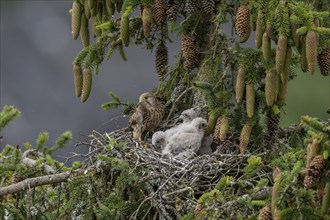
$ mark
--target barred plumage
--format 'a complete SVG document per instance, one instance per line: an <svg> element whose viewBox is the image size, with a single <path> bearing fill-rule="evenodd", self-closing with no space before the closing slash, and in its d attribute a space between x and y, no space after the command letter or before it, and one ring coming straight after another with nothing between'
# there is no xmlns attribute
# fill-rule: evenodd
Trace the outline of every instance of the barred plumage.
<svg viewBox="0 0 330 220"><path fill-rule="evenodd" d="M163 42L162 42L157 46L155 54L155 60L156 70L159 77L163 77L166 72L166 67L168 63L168 52L167 48Z"/></svg>
<svg viewBox="0 0 330 220"><path fill-rule="evenodd" d="M163 0L155 0L154 3L154 11L155 23L159 26L161 26L165 24L166 22L167 16L166 12L166 8L165 1Z"/></svg>
<svg viewBox="0 0 330 220"><path fill-rule="evenodd" d="M235 27L237 35L240 37L240 43L243 43L248 40L251 31L250 24L250 10L245 6L243 5L238 8L236 15Z"/></svg>
<svg viewBox="0 0 330 220"><path fill-rule="evenodd" d="M321 74L324 76L328 76L330 73L330 47L326 47L322 49L322 50L318 56L318 62L320 69Z"/></svg>

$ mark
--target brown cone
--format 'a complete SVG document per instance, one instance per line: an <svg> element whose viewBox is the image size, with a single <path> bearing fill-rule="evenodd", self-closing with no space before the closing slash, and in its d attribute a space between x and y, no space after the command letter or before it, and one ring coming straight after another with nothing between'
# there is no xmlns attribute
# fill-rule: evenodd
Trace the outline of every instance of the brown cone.
<svg viewBox="0 0 330 220"><path fill-rule="evenodd" d="M215 11L215 1L213 0L202 0L202 7L205 13L211 15L213 15Z"/></svg>
<svg viewBox="0 0 330 220"><path fill-rule="evenodd" d="M165 1L163 0L155 0L154 3L154 13L155 23L159 26L165 25L167 17L166 10Z"/></svg>
<svg viewBox="0 0 330 220"><path fill-rule="evenodd" d="M81 24L81 13L82 15L81 8L81 4L76 0L73 1L72 10L71 20L72 30L72 35L73 39L77 39L79 35Z"/></svg>
<svg viewBox="0 0 330 220"><path fill-rule="evenodd" d="M243 67L244 66L240 66L238 70L236 84L236 99L237 103L239 103L243 100L245 88L245 71Z"/></svg>
<svg viewBox="0 0 330 220"><path fill-rule="evenodd" d="M147 39L150 36L152 20L153 19L152 12L151 8L149 6L145 6L146 7L143 7L142 13L142 17L143 29L144 35Z"/></svg>
<svg viewBox="0 0 330 220"><path fill-rule="evenodd" d="M304 178L304 185L306 189L310 189L315 185L317 177L316 179L316 176L308 175L307 174Z"/></svg>
<svg viewBox="0 0 330 220"><path fill-rule="evenodd" d="M307 168L309 173L312 175L318 176L323 170L325 166L326 161L323 156L324 155L318 155L314 157L310 164Z"/></svg>
<svg viewBox="0 0 330 220"><path fill-rule="evenodd" d="M11 178L11 183L14 184L18 183L24 180L24 179L21 175L16 172L14 172Z"/></svg>
<svg viewBox="0 0 330 220"><path fill-rule="evenodd" d="M191 34L185 34L182 36L181 43L181 47L182 53L184 60L184 67L189 71L198 66L200 49L199 48L198 44L195 43L193 38Z"/></svg>
<svg viewBox="0 0 330 220"><path fill-rule="evenodd" d="M197 1L195 0L186 0L185 6L185 10L187 14L187 16L193 15L198 9Z"/></svg>
<svg viewBox="0 0 330 220"><path fill-rule="evenodd" d="M83 71L83 80L82 91L81 100L82 102L86 102L90 94L92 86L92 73L90 69L88 68L84 68Z"/></svg>
<svg viewBox="0 0 330 220"><path fill-rule="evenodd" d="M259 220L272 220L271 206L270 205L268 205L264 207L260 210L259 214L258 219Z"/></svg>
<svg viewBox="0 0 330 220"><path fill-rule="evenodd" d="M277 74L275 68L268 70L266 74L265 84L265 88L266 100L267 106L272 106L276 100L277 98L278 83L277 81L278 79Z"/></svg>
<svg viewBox="0 0 330 220"><path fill-rule="evenodd" d="M259 49L262 45L263 32L262 28L262 24L263 14L261 10L259 10L258 13L256 24L256 39L255 41L257 49Z"/></svg>
<svg viewBox="0 0 330 220"><path fill-rule="evenodd" d="M248 40L251 31L250 24L250 10L245 6L243 5L238 8L236 15L235 27L237 35L240 37L240 43L243 43Z"/></svg>
<svg viewBox="0 0 330 220"><path fill-rule="evenodd" d="M248 145L249 142L252 129L252 125L248 123L244 125L241 132L240 137L240 145L239 143L240 153L243 154L244 154Z"/></svg>
<svg viewBox="0 0 330 220"><path fill-rule="evenodd" d="M215 138L213 138L215 143L218 144L222 143L221 142L220 134L221 126L221 118L220 116L217 120L214 130L213 137Z"/></svg>
<svg viewBox="0 0 330 220"><path fill-rule="evenodd" d="M75 93L77 97L80 97L82 92L82 87L83 79L82 70L80 66L81 65L74 64L73 67L74 78L75 88Z"/></svg>
<svg viewBox="0 0 330 220"><path fill-rule="evenodd" d="M168 52L167 48L162 41L157 47L156 50L156 59L155 57L156 70L159 77L163 77L166 72L166 67L168 63Z"/></svg>
<svg viewBox="0 0 330 220"><path fill-rule="evenodd" d="M167 5L167 13L168 21L175 21L177 20L177 16L179 4L178 0L170 0Z"/></svg>
<svg viewBox="0 0 330 220"><path fill-rule="evenodd" d="M269 38L267 33L265 32L262 37L262 51L264 60L266 64L268 64L270 60L271 56L271 42L270 38Z"/></svg>
<svg viewBox="0 0 330 220"><path fill-rule="evenodd" d="M279 127L280 119L280 113L276 114L274 114L272 110L269 110L267 113L267 138L266 138L269 143L275 139L276 139Z"/></svg>
<svg viewBox="0 0 330 220"><path fill-rule="evenodd" d="M312 75L316 72L317 60L317 51L318 41L316 33L313 31L309 31L306 36L306 56L308 64L308 69L310 74Z"/></svg>
<svg viewBox="0 0 330 220"><path fill-rule="evenodd" d="M328 76L330 73L330 47L324 47L321 52L318 56L318 62L320 69L321 74L324 76Z"/></svg>
<svg viewBox="0 0 330 220"><path fill-rule="evenodd" d="M280 35L278 41L276 49L276 69L277 73L281 75L283 71L285 62L286 55L287 43L287 36L283 35Z"/></svg>
<svg viewBox="0 0 330 220"><path fill-rule="evenodd" d="M255 96L254 84L247 84L246 87L246 111L249 118L251 118L253 116L254 112Z"/></svg>
<svg viewBox="0 0 330 220"><path fill-rule="evenodd" d="M292 54L292 50L290 46L288 46L286 50L286 54L284 66L283 70L281 74L281 82L283 83L287 83L289 78L289 75L291 71L291 62Z"/></svg>

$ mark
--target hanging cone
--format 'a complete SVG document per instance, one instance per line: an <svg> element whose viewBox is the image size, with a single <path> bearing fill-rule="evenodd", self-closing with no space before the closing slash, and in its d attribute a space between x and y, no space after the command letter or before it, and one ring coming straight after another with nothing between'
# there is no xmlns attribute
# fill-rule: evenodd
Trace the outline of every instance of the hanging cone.
<svg viewBox="0 0 330 220"><path fill-rule="evenodd" d="M81 16L81 20L80 35L82 43L84 47L88 47L90 43L89 29L88 26L88 20L85 15L86 14L82 14Z"/></svg>
<svg viewBox="0 0 330 220"><path fill-rule="evenodd" d="M228 117L224 116L221 117L220 128L219 137L220 141L225 141L223 140L227 139L227 135L229 128L229 124Z"/></svg>
<svg viewBox="0 0 330 220"><path fill-rule="evenodd" d="M82 70L80 66L81 65L74 64L73 67L74 79L75 87L75 91L76 97L80 97L82 93L82 87L83 79Z"/></svg>
<svg viewBox="0 0 330 220"><path fill-rule="evenodd" d="M328 76L330 73L330 47L324 47L321 52L318 56L318 62L320 69L321 74L324 76Z"/></svg>
<svg viewBox="0 0 330 220"><path fill-rule="evenodd" d="M216 144L220 144L221 142L220 133L221 127L221 123L222 117L219 117L217 120L214 130L213 137L214 141Z"/></svg>
<svg viewBox="0 0 330 220"><path fill-rule="evenodd" d="M278 105L282 106L286 105L286 101L287 93L288 86L287 83L279 82L279 86L278 91L279 89L278 96Z"/></svg>
<svg viewBox="0 0 330 220"><path fill-rule="evenodd" d="M238 70L236 84L236 99L237 103L239 103L243 100L245 88L245 79L244 81L245 75L245 71L243 67L244 66L240 66Z"/></svg>
<svg viewBox="0 0 330 220"><path fill-rule="evenodd" d="M277 39L275 34L274 33L273 25L271 23L267 23L266 30L266 32L269 38L275 42L277 42Z"/></svg>
<svg viewBox="0 0 330 220"><path fill-rule="evenodd" d="M274 114L273 110L269 110L267 113L267 141L270 142L274 141L276 138L278 133L280 120L280 113Z"/></svg>
<svg viewBox="0 0 330 220"><path fill-rule="evenodd" d="M270 60L271 56L271 41L266 32L263 34L262 41L262 51L264 60L266 64L268 64Z"/></svg>
<svg viewBox="0 0 330 220"><path fill-rule="evenodd" d="M87 19L90 19L91 15L91 9L89 5L89 1L87 0L85 0L84 3L84 12Z"/></svg>
<svg viewBox="0 0 330 220"><path fill-rule="evenodd" d="M184 60L184 67L189 71L198 66L199 58L199 53L200 53L198 44L195 43L191 34L184 34L181 39L181 47L182 53Z"/></svg>
<svg viewBox="0 0 330 220"><path fill-rule="evenodd" d="M185 6L185 10L187 14L187 16L193 15L198 9L197 2L196 0L186 0Z"/></svg>
<svg viewBox="0 0 330 220"><path fill-rule="evenodd" d="M121 18L120 23L120 33L122 44L127 47L129 44L129 17L124 13Z"/></svg>
<svg viewBox="0 0 330 220"><path fill-rule="evenodd" d="M21 175L16 172L14 172L11 178L11 183L14 184L18 183L24 180L24 179Z"/></svg>
<svg viewBox="0 0 330 220"><path fill-rule="evenodd" d="M155 60L156 70L159 77L161 77L165 75L166 71L166 67L168 63L168 52L167 48L162 41L157 47L156 50L156 56Z"/></svg>
<svg viewBox="0 0 330 220"><path fill-rule="evenodd" d="M290 71L291 73L291 62L292 54L292 50L290 46L288 46L286 50L286 54L284 66L283 71L281 75L281 82L286 84L288 82Z"/></svg>
<svg viewBox="0 0 330 220"><path fill-rule="evenodd" d="M84 68L83 71L83 80L82 89L81 100L84 104L88 98L90 94L92 86L92 74L90 69L88 68Z"/></svg>
<svg viewBox="0 0 330 220"><path fill-rule="evenodd" d="M252 125L248 123L244 125L241 132L240 137L240 145L239 143L240 153L243 154L244 154L248 145L249 142L252 129Z"/></svg>
<svg viewBox="0 0 330 220"><path fill-rule="evenodd" d="M235 27L237 35L240 37L240 43L243 43L247 41L250 35L251 30L250 25L250 10L245 6L243 5L238 8L236 15Z"/></svg>
<svg viewBox="0 0 330 220"><path fill-rule="evenodd" d="M247 84L246 87L246 111L249 118L251 118L253 116L254 112L255 96L254 84Z"/></svg>
<svg viewBox="0 0 330 220"><path fill-rule="evenodd" d="M315 176L307 175L304 177L304 186L306 189L310 189L315 185L317 178Z"/></svg>
<svg viewBox="0 0 330 220"><path fill-rule="evenodd" d="M285 62L286 55L287 43L287 36L283 35L280 35L279 38L278 43L276 49L276 69L277 73L281 75L282 74Z"/></svg>
<svg viewBox="0 0 330 220"><path fill-rule="evenodd" d="M202 0L202 6L203 10L206 14L213 15L215 11L215 1L213 0Z"/></svg>
<svg viewBox="0 0 330 220"><path fill-rule="evenodd" d="M159 26L165 25L167 17L166 10L165 1L163 0L155 0L154 3L154 13L155 23Z"/></svg>
<svg viewBox="0 0 330 220"><path fill-rule="evenodd" d="M296 31L298 29L298 25L291 22L290 25L291 29L290 34L291 32L291 37L293 41L295 47L299 50L300 46L300 35L297 34Z"/></svg>
<svg viewBox="0 0 330 220"><path fill-rule="evenodd" d="M178 8L179 6L178 0L169 0L168 4L167 5L167 13L168 21L174 21L174 23L177 19Z"/></svg>
<svg viewBox="0 0 330 220"><path fill-rule="evenodd" d="M271 206L270 205L268 205L264 207L260 210L259 214L258 219L259 220L272 220Z"/></svg>
<svg viewBox="0 0 330 220"><path fill-rule="evenodd" d="M324 155L318 155L314 157L310 164L307 168L308 169L308 173L312 175L317 176L322 172L325 166L326 161L323 156Z"/></svg>
<svg viewBox="0 0 330 220"><path fill-rule="evenodd" d="M145 6L146 7L143 7L142 13L142 17L143 29L144 35L147 39L150 36L152 20L153 19L152 12L151 8L149 6Z"/></svg>
<svg viewBox="0 0 330 220"><path fill-rule="evenodd" d="M263 35L262 24L263 14L261 10L259 10L258 13L256 24L256 39L255 41L257 49L259 49L262 45Z"/></svg>
<svg viewBox="0 0 330 220"><path fill-rule="evenodd" d="M76 0L73 1L72 10L71 20L72 30L72 35L73 39L77 39L79 35L81 24L81 7L80 3Z"/></svg>
<svg viewBox="0 0 330 220"><path fill-rule="evenodd" d="M307 72L308 70L308 63L306 53L306 36L303 36L301 39L301 60L300 58L301 65L301 69L303 72Z"/></svg>
<svg viewBox="0 0 330 220"><path fill-rule="evenodd" d="M313 31L309 31L306 36L306 56L308 64L308 70L311 75L312 75L316 72L317 60L317 53L318 41L316 33Z"/></svg>
<svg viewBox="0 0 330 220"><path fill-rule="evenodd" d="M276 71L273 67L272 69L268 70L266 74L265 85L265 90L266 100L267 106L272 106L276 100L277 98L278 83L278 79Z"/></svg>

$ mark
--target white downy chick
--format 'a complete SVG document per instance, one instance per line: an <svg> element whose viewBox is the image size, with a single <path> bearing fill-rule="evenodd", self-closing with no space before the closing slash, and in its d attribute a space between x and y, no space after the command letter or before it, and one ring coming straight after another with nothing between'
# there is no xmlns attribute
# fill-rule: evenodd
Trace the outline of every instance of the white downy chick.
<svg viewBox="0 0 330 220"><path fill-rule="evenodd" d="M194 119L197 118L197 114L195 110L191 108L192 109L188 109L182 112L179 118L180 119L182 120L182 123L169 129L165 131L166 135L170 138L171 137L176 133L182 128L188 124Z"/></svg>
<svg viewBox="0 0 330 220"><path fill-rule="evenodd" d="M166 133L162 131L158 131L154 133L152 137L152 145L155 147L156 151L161 152L163 151L167 143L168 142Z"/></svg>
<svg viewBox="0 0 330 220"><path fill-rule="evenodd" d="M195 155L198 150L199 150L205 131L207 127L207 121L204 119L199 117L194 119L189 123L185 124L182 128L171 137L169 139L168 143L165 148L162 152L162 155L171 154L177 159L188 159Z"/></svg>

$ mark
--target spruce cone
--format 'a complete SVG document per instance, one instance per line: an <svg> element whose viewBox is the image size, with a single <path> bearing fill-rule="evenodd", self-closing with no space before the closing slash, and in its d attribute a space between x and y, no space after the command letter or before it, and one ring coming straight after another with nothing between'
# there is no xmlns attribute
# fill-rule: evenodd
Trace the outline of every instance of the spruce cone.
<svg viewBox="0 0 330 220"><path fill-rule="evenodd" d="M86 102L90 94L92 86L92 73L90 69L88 68L84 68L83 71L83 80L82 89L81 100L82 102Z"/></svg>
<svg viewBox="0 0 330 220"><path fill-rule="evenodd" d="M178 8L179 6L178 0L171 0L168 2L167 9L167 13L168 21L174 21L174 23L177 19Z"/></svg>
<svg viewBox="0 0 330 220"><path fill-rule="evenodd" d="M16 172L14 172L11 178L11 183L14 184L18 183L24 180L24 179L21 175Z"/></svg>
<svg viewBox="0 0 330 220"><path fill-rule="evenodd" d="M308 69L310 74L312 75L315 73L317 64L317 53L318 41L316 33L313 31L309 31L306 36L306 56L308 64Z"/></svg>
<svg viewBox="0 0 330 220"><path fill-rule="evenodd" d="M291 37L294 43L294 46L297 48L301 47L300 46L300 37L296 32L297 28L298 30L298 25L291 22L290 24L291 28Z"/></svg>
<svg viewBox="0 0 330 220"><path fill-rule="evenodd" d="M154 11L155 21L158 26L161 26L165 24L166 22L167 17L166 13L166 9L165 2L164 0L155 0L154 3Z"/></svg>
<svg viewBox="0 0 330 220"><path fill-rule="evenodd" d="M286 51L286 55L283 71L281 74L281 82L286 84L288 82L290 71L291 73L291 62L292 54L292 50L290 46L288 46Z"/></svg>
<svg viewBox="0 0 330 220"><path fill-rule="evenodd" d="M152 20L153 19L152 16L152 11L150 7L148 6L144 6L146 7L143 7L142 16L142 18L143 28L144 35L147 39L150 36Z"/></svg>
<svg viewBox="0 0 330 220"><path fill-rule="evenodd" d="M320 69L322 75L324 76L328 76L330 73L330 47L324 47L321 52L318 56L318 62Z"/></svg>
<svg viewBox="0 0 330 220"><path fill-rule="evenodd" d="M314 157L309 166L310 167L307 167L309 174L316 176L317 176L321 173L325 166L326 161L323 156L324 155L318 155Z"/></svg>
<svg viewBox="0 0 330 220"><path fill-rule="evenodd" d="M250 35L251 30L250 25L250 12L248 8L245 6L243 5L239 7L236 14L236 18L235 27L237 35L240 37L240 43L243 43L247 41Z"/></svg>
<svg viewBox="0 0 330 220"><path fill-rule="evenodd" d="M254 112L255 96L254 84L247 84L246 87L246 109L248 117L251 118L253 116Z"/></svg>
<svg viewBox="0 0 330 220"><path fill-rule="evenodd" d="M73 39L77 39L79 35L81 24L81 6L78 0L74 0L73 2L72 9L71 21L72 29L72 35Z"/></svg>
<svg viewBox="0 0 330 220"><path fill-rule="evenodd" d="M268 133L267 134L267 138L268 142L272 141L272 140L276 139L279 127L280 119L280 113L276 114L274 114L272 110L271 110L267 112L267 129Z"/></svg>
<svg viewBox="0 0 330 220"><path fill-rule="evenodd" d="M87 19L90 19L91 15L91 8L90 8L88 0L85 0L84 3L84 12Z"/></svg>
<svg viewBox="0 0 330 220"><path fill-rule="evenodd" d="M268 205L264 207L260 210L259 214L258 219L259 220L272 220L271 207L272 206Z"/></svg>
<svg viewBox="0 0 330 220"><path fill-rule="evenodd" d="M196 67L197 67L199 60L199 46L196 44L195 43L191 34L186 34L182 36L181 43L181 47L182 53L184 60L184 66L187 70L191 70Z"/></svg>
<svg viewBox="0 0 330 220"><path fill-rule="evenodd" d="M195 208L195 219L199 219L201 216L201 212L202 214L203 209L202 205L199 203L198 203Z"/></svg>
<svg viewBox="0 0 330 220"><path fill-rule="evenodd" d="M157 47L156 50L156 59L155 57L156 70L159 77L163 77L166 72L166 67L168 63L168 52L167 48L162 41Z"/></svg>
<svg viewBox="0 0 330 220"><path fill-rule="evenodd" d="M308 63L306 53L306 36L303 36L301 39L301 60L300 58L301 64L301 69L303 72L307 72L308 70Z"/></svg>
<svg viewBox="0 0 330 220"><path fill-rule="evenodd" d="M244 79L245 75L245 71L243 67L241 65L238 70L236 84L236 99L237 103L240 103L243 99L245 88L245 83Z"/></svg>
<svg viewBox="0 0 330 220"><path fill-rule="evenodd" d="M84 47L88 47L90 43L89 29L88 26L88 20L85 15L86 14L82 14L81 16L81 20L80 35L82 42L82 43Z"/></svg>
<svg viewBox="0 0 330 220"><path fill-rule="evenodd" d="M219 119L221 120L220 125L219 135L218 139L220 139L220 141L224 141L227 137L227 135L229 128L229 122L227 117L225 116L221 116L223 117L218 118L219 121ZM218 125L218 120L217 123Z"/></svg>
<svg viewBox="0 0 330 220"><path fill-rule="evenodd" d="M222 118L220 116L217 120L214 130L213 137L214 141L216 144L220 144L221 142L220 132L221 128L221 122Z"/></svg>
<svg viewBox="0 0 330 220"><path fill-rule="evenodd" d="M316 179L316 176L308 175L307 174L304 178L304 185L306 189L310 189L315 185L317 177Z"/></svg>
<svg viewBox="0 0 330 220"><path fill-rule="evenodd" d="M122 43L124 46L128 46L129 44L129 18L125 13L121 16L120 25L120 35Z"/></svg>
<svg viewBox="0 0 330 220"><path fill-rule="evenodd" d="M198 9L197 1L195 0L186 0L185 6L185 10L187 14L187 17L194 14Z"/></svg>
<svg viewBox="0 0 330 220"><path fill-rule="evenodd" d="M263 14L261 10L259 10L258 13L256 24L256 39L255 41L257 49L259 49L262 45L263 36L262 25Z"/></svg>
<svg viewBox="0 0 330 220"><path fill-rule="evenodd" d="M286 104L287 90L287 83L280 82L279 85L278 91L279 89L278 96L278 103L280 106L284 106Z"/></svg>
<svg viewBox="0 0 330 220"><path fill-rule="evenodd" d="M213 15L215 11L215 1L213 0L202 0L202 7L205 13L211 15Z"/></svg>
<svg viewBox="0 0 330 220"><path fill-rule="evenodd" d="M80 97L82 92L83 77L82 70L80 66L81 65L74 64L73 67L74 78L75 88L75 93L77 97Z"/></svg>
<svg viewBox="0 0 330 220"><path fill-rule="evenodd" d="M262 51L264 60L266 64L268 64L270 60L271 56L271 41L266 32L263 34L262 41Z"/></svg>
<svg viewBox="0 0 330 220"><path fill-rule="evenodd" d="M266 100L267 106L272 106L276 100L277 99L278 81L276 70L274 68L269 70L268 70L266 74L265 84L265 88Z"/></svg>
<svg viewBox="0 0 330 220"><path fill-rule="evenodd" d="M247 123L243 126L240 136L240 145L239 143L240 153L243 154L244 154L248 145L249 142L252 129L252 125L248 123Z"/></svg>
<svg viewBox="0 0 330 220"><path fill-rule="evenodd" d="M267 23L266 30L266 32L269 38L273 40L275 42L277 42L277 39L275 34L274 33L273 25L271 23Z"/></svg>
<svg viewBox="0 0 330 220"><path fill-rule="evenodd" d="M284 67L286 55L287 45L287 36L283 35L280 35L279 38L276 49L276 70L278 74L282 74Z"/></svg>

